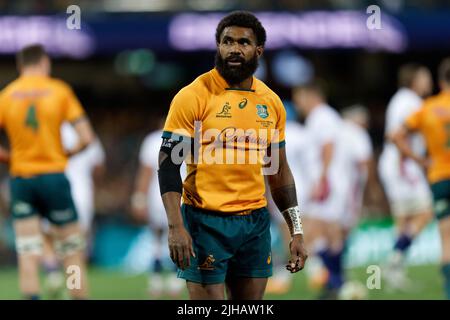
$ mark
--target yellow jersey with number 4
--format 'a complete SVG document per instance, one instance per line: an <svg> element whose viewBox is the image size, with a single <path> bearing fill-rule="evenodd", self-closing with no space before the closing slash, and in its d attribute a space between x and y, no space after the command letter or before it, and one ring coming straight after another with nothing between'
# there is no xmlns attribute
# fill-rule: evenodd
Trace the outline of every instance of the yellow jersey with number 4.
<svg viewBox="0 0 450 320"><path fill-rule="evenodd" d="M431 163L428 172L428 180L433 183L450 178L450 92L442 92L425 100L423 106L415 113L410 116L406 121L406 126L410 129L420 131L425 139L429 155L431 159Z"/></svg>
<svg viewBox="0 0 450 320"><path fill-rule="evenodd" d="M60 130L62 123L66 121L73 122L84 116L84 110L70 87L63 81L44 76L21 76L0 92L0 126L5 130L9 140L11 149L10 172L11 176L20 176L25 177L39 174L63 172L68 162L61 141Z"/></svg>

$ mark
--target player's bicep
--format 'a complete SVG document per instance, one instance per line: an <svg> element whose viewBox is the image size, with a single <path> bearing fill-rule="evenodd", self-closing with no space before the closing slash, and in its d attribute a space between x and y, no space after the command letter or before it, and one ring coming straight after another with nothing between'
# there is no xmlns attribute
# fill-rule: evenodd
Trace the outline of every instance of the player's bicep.
<svg viewBox="0 0 450 320"><path fill-rule="evenodd" d="M72 89L68 86L67 86L63 89L64 91L64 108L65 106L64 113L64 120L69 121L67 122L73 123L77 122L81 118L85 117L85 112L80 102L75 94Z"/></svg>
<svg viewBox="0 0 450 320"><path fill-rule="evenodd" d="M271 144L276 144L279 148L283 148L285 144L285 139L286 139L285 135L286 125L286 111L284 107L284 106L279 98L277 99L278 103L277 102L278 110L278 117L275 130L275 133L271 140Z"/></svg>
<svg viewBox="0 0 450 320"><path fill-rule="evenodd" d="M180 169L182 163L187 154L187 150L183 149L183 142L163 137L163 139L159 154L159 161L158 178L161 196L162 195L168 192L173 192L182 193L182 183Z"/></svg>
<svg viewBox="0 0 450 320"><path fill-rule="evenodd" d="M197 96L192 91L185 88L180 91L174 98L171 103L164 127L164 137L180 140L184 137L194 138L195 124L199 119L199 114L200 102Z"/></svg>

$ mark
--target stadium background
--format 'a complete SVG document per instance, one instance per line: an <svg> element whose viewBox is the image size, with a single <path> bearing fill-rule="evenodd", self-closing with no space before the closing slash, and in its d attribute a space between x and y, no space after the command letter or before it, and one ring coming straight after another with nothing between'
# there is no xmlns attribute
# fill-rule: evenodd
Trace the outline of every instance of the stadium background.
<svg viewBox="0 0 450 320"><path fill-rule="evenodd" d="M137 168L139 147L145 135L156 128L158 119L166 114L172 96L182 87L213 66L215 25L224 13L236 9L245 9L257 12L268 32L268 44L258 74L289 106L290 88L315 76L323 80L332 106L338 109L357 103L367 106L371 114L370 133L377 156L383 143L384 113L389 99L396 89L396 71L401 64L413 61L423 63L431 69L435 80L437 63L450 52L450 6L444 1L407 1L285 0L242 1L211 0L130 1L120 0L82 1L21 1L0 1L0 89L16 77L14 53L26 44L38 42L44 44L54 58L53 75L71 83L83 104L106 151L106 174L97 187L96 198L96 212L90 274L93 298L113 298L135 299L146 298L146 272L150 259L151 233L143 226L134 221L130 214L130 197ZM366 282L366 265L379 262L392 245L394 234L385 198L379 186L371 185L366 193L362 224L353 232L346 262L352 278ZM370 298L443 298L438 270L439 244L436 227L433 223L425 231L409 253L412 275L417 278L418 288L413 292L399 294L380 290L370 291ZM7 208L7 167L2 167L0 227L0 299L18 299L12 228ZM298 274L292 290L287 295L267 297L296 299L313 298L315 293L308 290L304 275ZM380 6L382 30L370 30L366 27L367 7L373 4ZM81 30L70 30L66 28L67 8L74 3L81 8ZM278 246L276 231L274 230L274 246Z"/></svg>

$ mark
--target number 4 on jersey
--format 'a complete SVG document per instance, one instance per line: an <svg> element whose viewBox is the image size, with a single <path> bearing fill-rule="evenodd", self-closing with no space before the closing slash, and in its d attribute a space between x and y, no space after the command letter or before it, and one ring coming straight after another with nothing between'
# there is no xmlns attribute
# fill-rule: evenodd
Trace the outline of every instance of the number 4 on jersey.
<svg viewBox="0 0 450 320"><path fill-rule="evenodd" d="M36 108L34 104L32 104L28 109L28 110L25 122L25 126L30 128L34 130L35 132L38 128L38 122L36 114Z"/></svg>

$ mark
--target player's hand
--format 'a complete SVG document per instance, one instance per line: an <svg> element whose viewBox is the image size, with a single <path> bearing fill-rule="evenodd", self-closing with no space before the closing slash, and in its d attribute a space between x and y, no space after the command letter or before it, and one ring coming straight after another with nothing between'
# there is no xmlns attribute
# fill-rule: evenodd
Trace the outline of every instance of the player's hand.
<svg viewBox="0 0 450 320"><path fill-rule="evenodd" d="M195 257L192 243L192 239L187 231L184 226L178 226L169 228L168 240L171 260L182 270L190 266L190 256Z"/></svg>
<svg viewBox="0 0 450 320"><path fill-rule="evenodd" d="M149 223L148 214L147 198L146 194L140 192L136 192L132 195L131 200L131 209L132 215L134 219L141 223Z"/></svg>
<svg viewBox="0 0 450 320"><path fill-rule="evenodd" d="M320 202L324 201L328 198L330 191L330 189L328 179L326 176L322 176L316 184L314 188L313 187L312 199L315 201Z"/></svg>
<svg viewBox="0 0 450 320"><path fill-rule="evenodd" d="M148 217L147 208L136 208L132 207L132 215L135 220L140 223L148 223Z"/></svg>
<svg viewBox="0 0 450 320"><path fill-rule="evenodd" d="M418 158L416 161L422 168L424 171L427 171L431 164L431 160L429 158L425 157L421 158Z"/></svg>
<svg viewBox="0 0 450 320"><path fill-rule="evenodd" d="M308 255L304 243L302 235L294 235L289 245L290 249L291 258L285 268L292 273L295 273L303 269Z"/></svg>

